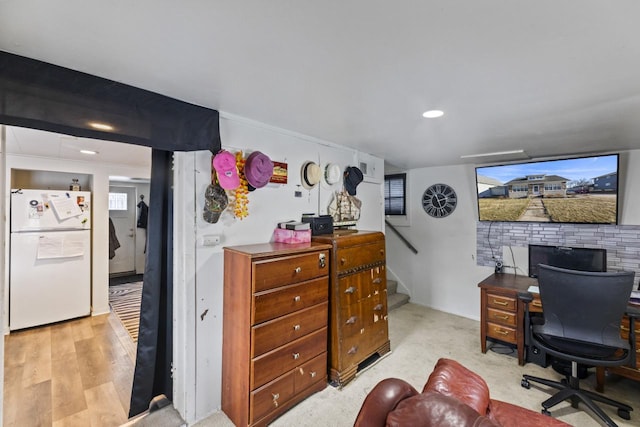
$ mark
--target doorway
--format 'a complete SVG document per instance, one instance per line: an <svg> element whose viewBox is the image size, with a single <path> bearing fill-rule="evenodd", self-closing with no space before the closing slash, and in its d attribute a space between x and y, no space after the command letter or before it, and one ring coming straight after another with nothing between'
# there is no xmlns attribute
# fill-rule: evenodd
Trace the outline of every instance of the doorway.
<svg viewBox="0 0 640 427"><path fill-rule="evenodd" d="M115 314L109 314L107 241L108 217L107 195L113 171L123 175L148 177L150 169L150 148L112 142L86 139L23 128L5 127L7 138L5 165L7 178L11 177L11 170L33 170L39 172L29 174L31 180L46 173L41 171L54 171L56 175L48 173L46 183L36 185L43 188L62 186L69 188L71 173L75 177L87 175L86 183L81 180L82 188L92 191L92 223L92 252L95 252L96 262L92 264L92 289L94 316L79 319L73 323L58 324L12 334L18 341L7 342L4 361L5 415L12 416L12 406L6 399L21 396L14 387L22 385L21 380L11 373L25 368L14 365L18 359L12 351L20 350L21 336L32 335L37 338L41 330L46 342L51 342L52 356L62 354L57 348L66 345L65 350L75 345L67 338L71 337L78 342L83 341L83 354L91 358L90 362L73 364L66 360L57 365L58 378L69 378L74 381L67 383L78 397L78 408L87 395L78 392L77 370L95 363L99 351L105 358L99 361L104 368L91 386L114 389L126 415L128 408L135 353L135 344L128 336ZM65 418L67 409L73 413L72 409L63 405L70 400L68 395L56 400L50 392L50 404L56 408L53 412L41 411L60 419ZM120 350L99 350L107 336L114 345L126 345L126 358ZM46 403L47 399L26 399L23 394L19 400L35 404ZM84 148L91 148L97 154L85 155L79 151ZM144 269L144 263L136 259L134 263L135 267ZM119 377L124 378L122 382L105 385ZM11 183L6 181L2 190L6 192ZM148 195L149 179L145 177L146 193ZM38 341L33 348L45 349ZM104 395L103 390L96 389L96 394ZM57 384L53 379L46 384ZM49 339L46 334L47 330L51 330ZM33 351L33 355L46 354ZM35 405L31 413L37 412ZM136 192L133 198L135 207ZM144 251L144 242L140 251Z"/></svg>
<svg viewBox="0 0 640 427"><path fill-rule="evenodd" d="M114 239L110 238L110 257L113 256L109 261L109 277L131 275L136 274L136 207L135 203L136 197L136 189L133 187L115 186L109 185L109 218L113 225L114 232L113 235ZM117 241L118 247L112 247L112 241Z"/></svg>

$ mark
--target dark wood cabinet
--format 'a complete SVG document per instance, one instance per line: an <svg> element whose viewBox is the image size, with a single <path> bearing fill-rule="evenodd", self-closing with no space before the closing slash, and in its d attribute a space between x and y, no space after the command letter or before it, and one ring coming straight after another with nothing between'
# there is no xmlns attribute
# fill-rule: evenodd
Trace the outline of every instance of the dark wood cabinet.
<svg viewBox="0 0 640 427"><path fill-rule="evenodd" d="M329 350L329 377L333 385L342 386L354 378L359 369L369 361L390 352L388 332L386 274L386 254L384 233L379 232L345 230L326 235L314 236L312 240L319 243L331 244L329 325L330 329Z"/></svg>
<svg viewBox="0 0 640 427"><path fill-rule="evenodd" d="M326 387L327 375L328 307L330 258L328 245L313 243L299 244L268 243L225 248L224 261L223 341L222 380L222 409L236 426L263 426L308 396Z"/></svg>

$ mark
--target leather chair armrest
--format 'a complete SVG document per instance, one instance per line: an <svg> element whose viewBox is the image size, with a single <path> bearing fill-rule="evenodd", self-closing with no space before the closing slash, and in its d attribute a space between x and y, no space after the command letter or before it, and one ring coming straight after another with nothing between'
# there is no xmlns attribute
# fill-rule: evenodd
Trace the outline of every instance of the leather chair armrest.
<svg viewBox="0 0 640 427"><path fill-rule="evenodd" d="M371 390L365 399L359 412L353 427L385 427L388 413L394 410L398 403L405 399L418 394L418 391L408 383L403 380L395 378L389 378L381 381Z"/></svg>

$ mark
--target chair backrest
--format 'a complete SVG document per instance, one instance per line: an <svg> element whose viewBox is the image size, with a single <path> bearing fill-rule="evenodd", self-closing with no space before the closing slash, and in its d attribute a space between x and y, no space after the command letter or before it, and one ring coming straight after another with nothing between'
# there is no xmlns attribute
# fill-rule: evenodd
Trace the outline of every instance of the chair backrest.
<svg viewBox="0 0 640 427"><path fill-rule="evenodd" d="M619 327L633 288L634 272L588 272L571 270L540 264L538 277L540 296L543 308L545 334L575 340L611 346L618 346L621 340Z"/></svg>

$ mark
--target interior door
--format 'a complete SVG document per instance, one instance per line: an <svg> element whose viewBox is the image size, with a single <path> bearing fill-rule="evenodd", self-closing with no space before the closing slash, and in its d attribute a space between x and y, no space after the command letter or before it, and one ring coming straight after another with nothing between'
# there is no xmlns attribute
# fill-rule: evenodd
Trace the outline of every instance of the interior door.
<svg viewBox="0 0 640 427"><path fill-rule="evenodd" d="M135 274L136 269L135 267L136 241L135 237L136 229L136 191L135 187L118 186L109 186L109 216L114 225L116 236L120 244L119 248L115 250L115 256L109 262L109 274L114 275Z"/></svg>

